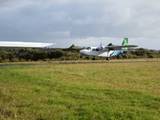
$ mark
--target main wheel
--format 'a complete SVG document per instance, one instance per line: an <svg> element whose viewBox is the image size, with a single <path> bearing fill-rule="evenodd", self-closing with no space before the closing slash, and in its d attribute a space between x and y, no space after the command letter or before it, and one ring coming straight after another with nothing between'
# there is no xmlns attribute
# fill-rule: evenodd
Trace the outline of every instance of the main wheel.
<svg viewBox="0 0 160 120"><path fill-rule="evenodd" d="M95 60L95 57L93 57L92 60Z"/></svg>

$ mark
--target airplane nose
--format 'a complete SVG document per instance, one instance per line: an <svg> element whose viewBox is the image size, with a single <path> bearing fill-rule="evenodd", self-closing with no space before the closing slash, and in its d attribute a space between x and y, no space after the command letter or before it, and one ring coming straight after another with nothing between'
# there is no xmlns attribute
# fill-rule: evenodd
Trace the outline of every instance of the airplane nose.
<svg viewBox="0 0 160 120"><path fill-rule="evenodd" d="M85 50L80 50L81 55L84 51Z"/></svg>
<svg viewBox="0 0 160 120"><path fill-rule="evenodd" d="M80 50L80 54L83 55L85 55L85 50Z"/></svg>

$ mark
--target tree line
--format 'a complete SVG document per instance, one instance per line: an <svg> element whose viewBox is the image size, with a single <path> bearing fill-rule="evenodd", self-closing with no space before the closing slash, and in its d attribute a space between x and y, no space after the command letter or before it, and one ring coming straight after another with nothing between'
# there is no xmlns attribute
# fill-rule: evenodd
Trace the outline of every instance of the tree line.
<svg viewBox="0 0 160 120"><path fill-rule="evenodd" d="M72 60L89 59L85 57L81 58L80 59L79 50L81 49L77 49L70 47L71 48L62 49L58 48L50 49L45 49L27 48L0 48L0 62L10 62L27 61L37 61L41 60L45 61L50 60ZM140 48L138 48L133 51L129 51L127 55L127 56L116 57L118 58L116 59L137 58L160 58L160 51L156 50L151 50ZM102 58L96 57L96 59L104 59L106 58Z"/></svg>

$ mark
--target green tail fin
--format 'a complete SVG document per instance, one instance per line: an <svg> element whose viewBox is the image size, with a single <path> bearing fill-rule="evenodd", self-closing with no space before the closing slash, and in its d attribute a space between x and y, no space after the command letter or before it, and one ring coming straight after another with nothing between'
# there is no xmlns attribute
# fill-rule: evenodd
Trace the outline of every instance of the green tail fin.
<svg viewBox="0 0 160 120"><path fill-rule="evenodd" d="M128 44L128 38L124 38L123 43L122 41L122 46L127 46ZM122 49L127 50L129 49L126 47Z"/></svg>
<svg viewBox="0 0 160 120"><path fill-rule="evenodd" d="M124 38L123 43L122 41L122 46L127 46L128 44L128 38Z"/></svg>

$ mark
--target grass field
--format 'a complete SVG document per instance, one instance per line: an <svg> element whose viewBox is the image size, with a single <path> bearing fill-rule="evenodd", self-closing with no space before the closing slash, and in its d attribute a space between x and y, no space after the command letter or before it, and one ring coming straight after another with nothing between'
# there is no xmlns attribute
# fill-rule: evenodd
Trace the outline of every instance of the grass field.
<svg viewBox="0 0 160 120"><path fill-rule="evenodd" d="M50 63L34 64L24 64L0 65L0 120L23 120L21 119L28 120L77 120L118 120L160 120L160 62L139 62L127 63L123 63L79 64L54 64Z"/></svg>

